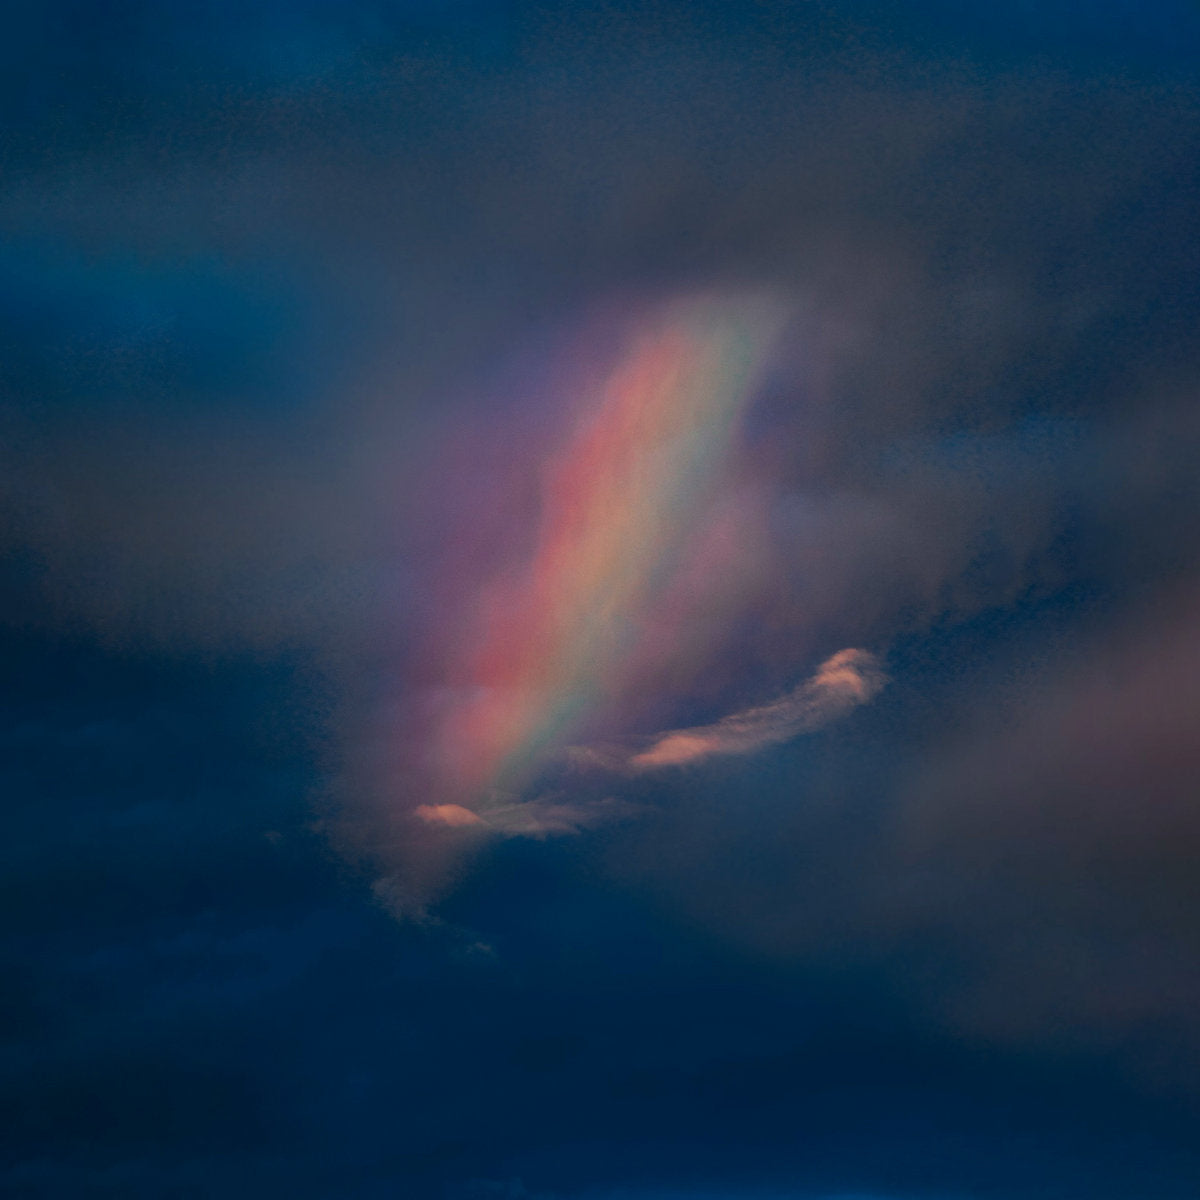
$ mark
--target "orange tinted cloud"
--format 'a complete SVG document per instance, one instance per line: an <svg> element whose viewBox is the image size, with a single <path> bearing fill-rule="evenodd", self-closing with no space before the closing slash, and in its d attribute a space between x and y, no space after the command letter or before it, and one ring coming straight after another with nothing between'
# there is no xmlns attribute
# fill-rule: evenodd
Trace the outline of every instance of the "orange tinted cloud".
<svg viewBox="0 0 1200 1200"><path fill-rule="evenodd" d="M746 754L815 729L873 698L887 681L874 656L862 649L845 649L825 661L812 678L774 702L727 716L713 724L662 733L650 747L629 759L631 767L642 770L693 763L715 755Z"/></svg>
<svg viewBox="0 0 1200 1200"><path fill-rule="evenodd" d="M465 807L451 803L443 804L418 806L414 812L417 817L428 824L455 828L475 826L484 823L478 815Z"/></svg>
<svg viewBox="0 0 1200 1200"><path fill-rule="evenodd" d="M610 797L597 800L573 801L547 796L528 800L494 800L477 812L456 804L422 805L415 810L415 816L425 824L450 829L470 829L503 836L543 838L547 836L576 834L585 829L636 814L636 806Z"/></svg>

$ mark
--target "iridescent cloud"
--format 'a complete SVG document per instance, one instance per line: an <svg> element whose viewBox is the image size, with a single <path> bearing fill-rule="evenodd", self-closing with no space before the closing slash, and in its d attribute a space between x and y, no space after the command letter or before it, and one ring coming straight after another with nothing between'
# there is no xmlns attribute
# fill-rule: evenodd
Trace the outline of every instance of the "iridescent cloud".
<svg viewBox="0 0 1200 1200"><path fill-rule="evenodd" d="M669 624L656 617L690 553L705 542L704 515L785 314L778 300L757 296L706 296L676 303L646 322L561 446L543 467L540 527L528 564L505 570L479 588L466 628L459 631L445 672L455 683L457 700L442 711L433 734L436 804L425 806L428 812L476 811L492 792L520 793L545 755L558 749L599 707L617 702L650 638L672 638Z"/></svg>

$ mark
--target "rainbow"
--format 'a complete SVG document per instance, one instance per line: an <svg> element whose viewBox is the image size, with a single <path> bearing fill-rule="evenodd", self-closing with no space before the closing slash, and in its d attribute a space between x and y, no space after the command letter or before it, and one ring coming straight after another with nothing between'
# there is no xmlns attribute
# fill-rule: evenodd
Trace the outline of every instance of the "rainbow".
<svg viewBox="0 0 1200 1200"><path fill-rule="evenodd" d="M704 296L673 304L644 322L561 446L543 467L541 524L530 560L481 590L454 674L471 682L462 699L444 714L436 736L445 799L470 805L494 792L519 790L546 753L562 743L599 704L615 695L645 627L644 619L670 579L695 531L696 517L725 464L768 353L782 326L782 306L772 298Z"/></svg>

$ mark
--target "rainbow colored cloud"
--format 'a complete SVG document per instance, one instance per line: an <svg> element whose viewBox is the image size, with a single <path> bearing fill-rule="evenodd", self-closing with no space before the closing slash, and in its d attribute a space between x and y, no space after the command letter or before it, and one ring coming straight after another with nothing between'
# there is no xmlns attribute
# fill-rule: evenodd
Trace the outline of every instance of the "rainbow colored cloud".
<svg viewBox="0 0 1200 1200"><path fill-rule="evenodd" d="M441 778L436 781L441 802L472 808L493 789L520 791L541 759L575 735L597 709L618 700L640 662L670 649L653 643L665 626L655 613L704 535L711 498L786 313L778 299L758 295L729 298L709 296L674 304L647 322L561 446L543 467L541 522L531 560L484 584L446 673L463 683L462 700L445 711L434 735Z"/></svg>
<svg viewBox="0 0 1200 1200"><path fill-rule="evenodd" d="M399 907L424 913L427 896L452 869L454 856L483 837L543 837L576 833L641 811L620 795L632 776L728 754L746 754L817 728L873 697L884 682L879 666L866 650L845 649L822 664L814 676L771 703L733 713L713 723L654 734L714 666L713 629L741 620L750 594L743 576L764 540L762 498L745 485L744 420L788 332L790 308L776 294L704 294L662 306L631 325L622 347L591 382L580 381L550 418L559 422L543 446L524 447L507 467L537 478L537 504L508 515L511 530L496 516L498 551L478 565L456 559L451 600L438 614L427 667L429 705L404 731L410 756L396 772L406 826L392 896ZM582 788L545 784L566 761ZM497 503L488 480L478 489L481 504Z"/></svg>

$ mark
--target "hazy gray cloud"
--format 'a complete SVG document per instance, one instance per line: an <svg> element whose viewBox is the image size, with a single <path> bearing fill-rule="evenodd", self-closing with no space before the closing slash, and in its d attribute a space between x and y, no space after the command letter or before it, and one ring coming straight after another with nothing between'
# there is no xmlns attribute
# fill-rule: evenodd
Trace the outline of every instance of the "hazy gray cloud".
<svg viewBox="0 0 1200 1200"><path fill-rule="evenodd" d="M651 728L671 731L625 760L634 770L782 741L857 703L851 691L806 684L776 702L694 728L681 713L730 711L733 697L780 695L816 657L846 644L885 647L930 626L955 626L1081 579L1096 590L1135 577L1152 589L1177 571L1195 515L1194 323L1171 314L1197 275L1191 152L1197 97L1171 82L1102 84L1041 70L1031 77L854 56L754 39L751 57L683 33L647 39L608 30L582 55L534 32L512 72L437 51L371 57L361 87L331 91L331 70L172 105L132 104L114 113L105 138L58 142L59 154L28 154L0 186L0 223L16 251L0 261L17 330L8 345L0 433L0 537L26 590L5 614L13 624L99 629L126 642L300 650L324 665L338 811L382 861L402 860L422 895L453 874L433 843L483 823L500 835L582 829L612 810L533 798L485 813L478 800L426 794L418 697L451 686L422 655L443 615L472 598L479 575L447 588L447 555L494 563L536 527L537 432L564 408L553 377L563 359L601 353L583 337L595 312L702 287L768 285L793 301L796 318L749 417L729 504L737 553L680 604L681 652L647 687L623 697L587 754L612 767L606 746Z"/></svg>
<svg viewBox="0 0 1200 1200"><path fill-rule="evenodd" d="M1195 620L1197 589L1193 583L1139 611L1130 622L1064 651L1019 683L1000 684L975 702L963 728L920 770L899 799L893 846L896 877L911 872L909 887L894 909L909 925L938 927L957 944L966 975L931 998L959 1024L995 1037L1053 1037L1066 1023L1079 1039L1121 1039L1137 1028L1148 1038L1183 1035L1182 1055L1167 1075L1187 1074L1200 1066L1200 974L1193 951L1200 890L1193 867L1200 840L1200 758L1195 717L1200 708L1200 631Z"/></svg>

